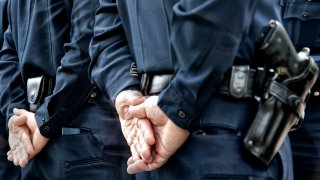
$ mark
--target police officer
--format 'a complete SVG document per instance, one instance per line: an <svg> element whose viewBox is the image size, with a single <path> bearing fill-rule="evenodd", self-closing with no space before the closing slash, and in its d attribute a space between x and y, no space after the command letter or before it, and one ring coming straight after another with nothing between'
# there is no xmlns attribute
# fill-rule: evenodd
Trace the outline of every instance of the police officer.
<svg viewBox="0 0 320 180"><path fill-rule="evenodd" d="M88 49L90 40L93 34L94 14L99 4L97 0L45 0L41 1L19 0L8 0L9 18L9 27L5 34L3 48L0 55L1 79L1 110L9 120L8 124L9 132L9 141L11 149L7 157L17 165L22 166L22 179L90 179L130 179L133 177L127 174L125 168L129 150L121 133L116 112L105 97L93 86L88 77L88 66L90 61ZM51 84L53 88L51 95L45 97L44 103L33 112L31 110L34 97L40 96L41 90L47 89L51 86L39 87L28 96L29 89L28 82L42 76L50 80L40 79L45 83ZM31 134L30 137L25 131L27 127ZM14 70L8 69L13 66Z"/></svg>
<svg viewBox="0 0 320 180"><path fill-rule="evenodd" d="M138 173L137 177L143 179L262 179L292 179L291 149L287 138L277 156L267 168L261 167L247 154L242 145L243 137L253 118L253 113L256 109L256 104L252 98L235 98L219 91L229 70L234 65L240 65L247 64L254 67L257 62L254 57L254 43L263 27L271 19L281 20L279 1L260 0L205 1L171 0L163 1L151 0L143 1L119 0L115 3L110 0L100 0L101 5L96 14L95 35L91 43L91 55L92 59L91 70L92 78L101 89L112 98L118 111L123 132L132 150L132 156L129 160L128 173ZM142 138L141 142L135 136Z"/></svg>
<svg viewBox="0 0 320 180"><path fill-rule="evenodd" d="M320 128L319 119L320 115L319 106L320 101L319 96L320 82L317 81L310 96L308 101L304 120L301 126L295 131L289 134L292 146L295 179L300 180L315 180L320 178L320 157L319 153L320 147L320 134L319 136ZM283 0L281 5L283 10L283 23L290 36L293 43L298 51L304 47L310 47L310 52L318 66L320 65L320 36L319 32L320 26L320 2L313 0Z"/></svg>
<svg viewBox="0 0 320 180"><path fill-rule="evenodd" d="M12 180L21 178L20 177L20 168L16 167L12 163L7 160L7 152L9 149L8 139L8 135L6 129L6 125L5 118L1 112L0 115L0 175L1 179L6 178ZM7 0L0 0L0 23L1 21L0 28L0 49L1 49L3 41L3 35L8 25L7 14Z"/></svg>

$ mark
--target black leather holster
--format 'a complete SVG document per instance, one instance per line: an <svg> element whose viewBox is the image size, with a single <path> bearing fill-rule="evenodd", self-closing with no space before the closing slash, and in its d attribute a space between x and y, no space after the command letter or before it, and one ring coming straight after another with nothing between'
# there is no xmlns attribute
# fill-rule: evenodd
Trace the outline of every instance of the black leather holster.
<svg viewBox="0 0 320 180"><path fill-rule="evenodd" d="M306 102L310 93L311 86L313 86L318 74L318 70L314 61L309 61L309 64L301 74L287 79L281 83L274 80L270 81L267 86L267 93L269 96L265 102L261 103L255 118L244 139L245 146L249 151L266 165L269 165L272 160L280 148L286 137L289 132L299 127L302 122L306 105Z"/></svg>

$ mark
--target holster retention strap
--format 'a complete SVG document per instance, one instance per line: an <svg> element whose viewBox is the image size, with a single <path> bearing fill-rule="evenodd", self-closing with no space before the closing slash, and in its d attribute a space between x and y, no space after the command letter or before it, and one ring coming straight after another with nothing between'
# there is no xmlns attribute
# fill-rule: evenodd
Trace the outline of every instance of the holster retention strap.
<svg viewBox="0 0 320 180"><path fill-rule="evenodd" d="M268 88L268 93L273 96L284 104L288 106L292 111L299 119L303 119L304 117L305 102L301 100L299 96L298 96L289 89L284 85L274 80L272 80L269 85Z"/></svg>

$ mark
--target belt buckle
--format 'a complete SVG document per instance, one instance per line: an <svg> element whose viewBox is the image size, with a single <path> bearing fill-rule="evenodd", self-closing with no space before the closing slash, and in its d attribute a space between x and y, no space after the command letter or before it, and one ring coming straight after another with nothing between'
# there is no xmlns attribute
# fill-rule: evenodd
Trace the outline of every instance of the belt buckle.
<svg viewBox="0 0 320 180"><path fill-rule="evenodd" d="M159 94L163 90L167 87L171 80L173 76L172 74L164 74L156 75L142 74L141 81L141 92L146 96Z"/></svg>
<svg viewBox="0 0 320 180"><path fill-rule="evenodd" d="M141 92L144 94L142 95L147 95L145 96L149 95L150 83L150 79L152 79L151 76L145 73L143 74L142 74L141 78L141 82L140 86Z"/></svg>

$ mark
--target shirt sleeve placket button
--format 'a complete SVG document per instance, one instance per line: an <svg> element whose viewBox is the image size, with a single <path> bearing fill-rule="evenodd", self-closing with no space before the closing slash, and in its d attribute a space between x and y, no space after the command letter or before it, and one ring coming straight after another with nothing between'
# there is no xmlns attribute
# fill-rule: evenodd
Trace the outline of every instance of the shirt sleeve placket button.
<svg viewBox="0 0 320 180"><path fill-rule="evenodd" d="M178 110L178 116L182 118L185 118L186 117L186 113L182 110Z"/></svg>

